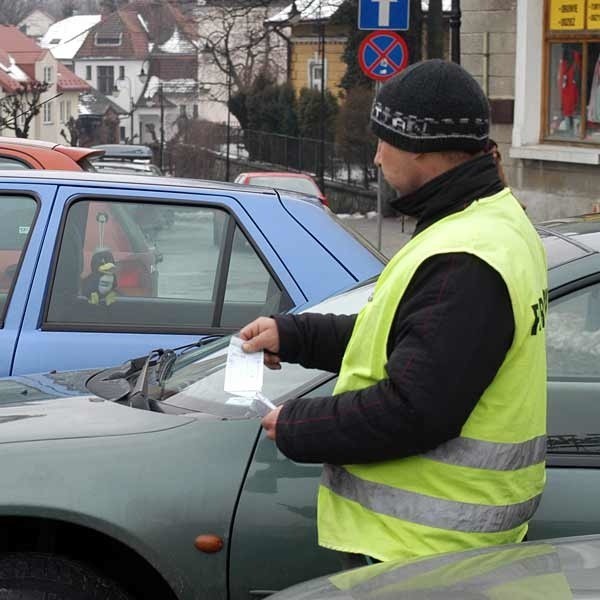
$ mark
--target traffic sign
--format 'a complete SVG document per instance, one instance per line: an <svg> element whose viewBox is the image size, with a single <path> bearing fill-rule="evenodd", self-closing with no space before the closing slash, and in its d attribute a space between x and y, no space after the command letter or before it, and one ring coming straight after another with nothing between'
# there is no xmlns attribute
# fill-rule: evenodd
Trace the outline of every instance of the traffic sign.
<svg viewBox="0 0 600 600"><path fill-rule="evenodd" d="M359 47L358 58L360 67L367 77L379 81L384 81L392 77L401 71L407 66L409 57L407 44L398 33L386 31L379 31L368 34Z"/></svg>
<svg viewBox="0 0 600 600"><path fill-rule="evenodd" d="M362 30L409 30L409 0L359 0L359 6L358 27Z"/></svg>

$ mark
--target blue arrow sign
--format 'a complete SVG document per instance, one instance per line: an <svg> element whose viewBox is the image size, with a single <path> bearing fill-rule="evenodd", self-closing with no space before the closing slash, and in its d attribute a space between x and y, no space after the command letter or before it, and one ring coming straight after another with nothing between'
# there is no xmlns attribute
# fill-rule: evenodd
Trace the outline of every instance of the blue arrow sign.
<svg viewBox="0 0 600 600"><path fill-rule="evenodd" d="M409 30L409 0L360 0L359 5L359 10L358 27L362 30Z"/></svg>

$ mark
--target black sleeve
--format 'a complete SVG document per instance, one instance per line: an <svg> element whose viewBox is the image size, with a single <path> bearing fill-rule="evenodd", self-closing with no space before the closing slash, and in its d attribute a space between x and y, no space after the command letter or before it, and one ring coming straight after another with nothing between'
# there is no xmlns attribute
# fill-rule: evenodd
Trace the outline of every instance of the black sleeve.
<svg viewBox="0 0 600 600"><path fill-rule="evenodd" d="M337 373L340 369L343 356L347 345L350 339L357 315L341 315L309 313L298 315L275 315L280 341L280 350L279 355L282 361L298 363L307 368L316 368Z"/></svg>
<svg viewBox="0 0 600 600"><path fill-rule="evenodd" d="M368 388L330 397L298 399L286 402L281 411L276 426L277 445L286 456L299 462L327 462L333 464L347 464L386 460L425 452L458 435L467 418L502 363L513 339L514 322L509 293L501 276L481 259L465 253L436 255L423 263L414 276L398 307L388 342L387 378Z"/></svg>

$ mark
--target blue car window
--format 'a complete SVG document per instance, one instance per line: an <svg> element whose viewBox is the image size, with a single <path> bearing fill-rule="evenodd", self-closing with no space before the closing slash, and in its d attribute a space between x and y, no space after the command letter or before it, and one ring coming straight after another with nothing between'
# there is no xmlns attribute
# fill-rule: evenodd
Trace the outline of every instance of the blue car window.
<svg viewBox="0 0 600 600"><path fill-rule="evenodd" d="M17 276L21 259L32 229L37 209L37 202L31 197L3 195L0 198L0 321L3 325L5 312L8 305L8 300Z"/></svg>
<svg viewBox="0 0 600 600"><path fill-rule="evenodd" d="M254 248L225 210L197 205L158 204L147 202L119 202L99 200L80 200L70 205L64 225L45 323L46 327L59 330L200 333L209 328L238 328L256 316L289 308L289 298L271 274Z"/></svg>

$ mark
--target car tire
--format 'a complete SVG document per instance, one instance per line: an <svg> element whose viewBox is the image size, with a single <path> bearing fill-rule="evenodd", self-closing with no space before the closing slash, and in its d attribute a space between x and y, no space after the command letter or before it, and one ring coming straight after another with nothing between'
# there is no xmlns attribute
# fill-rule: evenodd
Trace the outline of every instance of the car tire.
<svg viewBox="0 0 600 600"><path fill-rule="evenodd" d="M0 556L0 600L42 600L48 598L59 598L63 600L133 600L113 582L87 566L72 560L54 555L33 553L15 553Z"/></svg>

